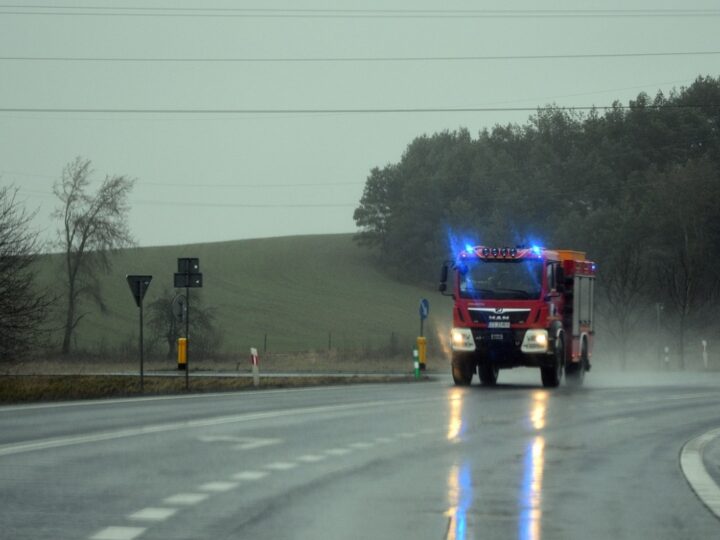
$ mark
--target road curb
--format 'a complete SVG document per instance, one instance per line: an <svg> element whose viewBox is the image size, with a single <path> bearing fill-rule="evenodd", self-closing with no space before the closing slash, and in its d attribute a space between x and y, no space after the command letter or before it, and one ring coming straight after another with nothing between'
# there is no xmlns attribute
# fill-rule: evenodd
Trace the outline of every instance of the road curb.
<svg viewBox="0 0 720 540"><path fill-rule="evenodd" d="M680 464L683 474L693 490L703 503L716 517L720 519L720 489L706 469L703 462L703 453L706 445L720 436L720 427L709 431L688 441L682 448L680 456Z"/></svg>

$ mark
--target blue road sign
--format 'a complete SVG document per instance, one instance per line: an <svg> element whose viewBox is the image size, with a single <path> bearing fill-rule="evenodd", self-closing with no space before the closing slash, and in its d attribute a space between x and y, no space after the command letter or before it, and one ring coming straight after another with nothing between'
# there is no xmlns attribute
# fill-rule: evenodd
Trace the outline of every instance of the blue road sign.
<svg viewBox="0 0 720 540"><path fill-rule="evenodd" d="M429 313L429 302L427 299L423 299L420 301L419 312L421 320L423 320L427 318Z"/></svg>

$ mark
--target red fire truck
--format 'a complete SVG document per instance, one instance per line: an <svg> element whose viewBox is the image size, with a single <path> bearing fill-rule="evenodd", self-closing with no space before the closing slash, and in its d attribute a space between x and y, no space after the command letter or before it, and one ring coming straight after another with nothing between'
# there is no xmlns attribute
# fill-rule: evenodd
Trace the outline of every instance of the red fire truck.
<svg viewBox="0 0 720 540"><path fill-rule="evenodd" d="M545 249L537 246L502 247L468 246L451 261L446 261L442 270L440 292L454 297L453 326L451 334L452 354L452 375L456 385L470 385L476 371L482 385L496 385L499 370L523 366L540 368L542 383L544 387L558 387L564 373L568 384L582 385L585 372L590 370L594 332L593 321L593 297L596 266L579 251ZM447 292L449 270L454 270L451 292Z"/></svg>

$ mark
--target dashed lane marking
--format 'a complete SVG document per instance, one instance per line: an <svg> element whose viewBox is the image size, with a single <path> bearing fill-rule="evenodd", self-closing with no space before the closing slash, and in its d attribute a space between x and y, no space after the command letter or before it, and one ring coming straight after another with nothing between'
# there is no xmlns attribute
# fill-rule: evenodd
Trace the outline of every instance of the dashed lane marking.
<svg viewBox="0 0 720 540"><path fill-rule="evenodd" d="M149 507L143 509L128 516L128 519L142 521L163 521L174 515L177 511L177 508L169 508Z"/></svg>
<svg viewBox="0 0 720 540"><path fill-rule="evenodd" d="M696 494L707 507L716 517L720 518L720 489L706 469L703 462L703 453L705 446L716 438L720 437L720 428L707 432L687 442L682 449L680 457L680 463L682 471L693 490Z"/></svg>
<svg viewBox="0 0 720 540"><path fill-rule="evenodd" d="M327 451L326 449L325 454L332 456L342 456L351 453L351 450L346 448L333 448L328 450Z"/></svg>
<svg viewBox="0 0 720 540"><path fill-rule="evenodd" d="M355 449L366 449L370 448L374 446L374 444L366 442L356 442L358 443L353 443L348 446Z"/></svg>
<svg viewBox="0 0 720 540"><path fill-rule="evenodd" d="M409 405L419 403L426 403L443 400L440 398L415 398L403 400L382 400L340 405L328 405L241 414L144 426L89 434L28 441L4 445L0 445L0 456L85 444L180 430L256 421L325 413L333 414L346 413L355 413L361 410L387 406Z"/></svg>
<svg viewBox="0 0 720 540"><path fill-rule="evenodd" d="M375 440L377 443L386 444L394 442L394 439L389 437L377 437Z"/></svg>
<svg viewBox="0 0 720 540"><path fill-rule="evenodd" d="M126 527L113 526L103 529L89 538L92 540L133 540L138 537L146 531L146 528L136 527Z"/></svg>
<svg viewBox="0 0 720 540"><path fill-rule="evenodd" d="M270 438L272 439L262 438L242 437L221 435L219 436L201 436L197 438L201 441L211 443L217 442L226 443L233 443L235 444L231 447L236 450L249 450L282 443L284 439Z"/></svg>
<svg viewBox="0 0 720 540"><path fill-rule="evenodd" d="M418 433L408 432L403 433L399 434L399 437L406 439L409 439L414 438L418 436Z"/></svg>
<svg viewBox="0 0 720 540"><path fill-rule="evenodd" d="M297 464L292 462L277 462L266 465L265 464L265 468L272 470L281 471L289 470L297 467Z"/></svg>
<svg viewBox="0 0 720 540"><path fill-rule="evenodd" d="M298 460L306 463L314 463L322 461L326 459L326 456L322 455L310 454L302 456L301 455L298 459Z"/></svg>
<svg viewBox="0 0 720 540"><path fill-rule="evenodd" d="M226 482L218 481L216 482L211 482L201 485L198 489L202 491L215 492L226 492L236 488L239 484L236 482Z"/></svg>
<svg viewBox="0 0 720 540"><path fill-rule="evenodd" d="M181 493L166 498L163 502L164 504L173 505L179 505L188 506L200 503L207 499L209 496L209 494L203 493Z"/></svg>
<svg viewBox="0 0 720 540"><path fill-rule="evenodd" d="M256 481L266 477L269 473L262 471L244 471L233 475L233 479L237 480L248 481Z"/></svg>

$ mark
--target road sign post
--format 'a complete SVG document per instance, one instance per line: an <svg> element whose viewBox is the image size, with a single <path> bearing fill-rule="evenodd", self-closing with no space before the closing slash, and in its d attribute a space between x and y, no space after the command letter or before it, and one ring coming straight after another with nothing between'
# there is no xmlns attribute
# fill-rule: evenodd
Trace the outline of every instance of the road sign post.
<svg viewBox="0 0 720 540"><path fill-rule="evenodd" d="M420 336L422 337L424 334L424 320L428 317L429 313L429 301L426 299L421 299L419 308L420 322Z"/></svg>
<svg viewBox="0 0 720 540"><path fill-rule="evenodd" d="M144 392L144 337L143 330L144 326L143 319L143 299L146 293L152 279L152 275L127 275L126 279L135 300L136 304L139 309L139 342L140 364L140 386L141 392Z"/></svg>
<svg viewBox="0 0 720 540"><path fill-rule="evenodd" d="M417 345L419 369L424 371L426 368L426 348L427 342L424 336L424 320L429 316L429 301L426 299L421 299L419 307L420 325L420 335L417 339Z"/></svg>
<svg viewBox="0 0 720 540"><path fill-rule="evenodd" d="M185 368L186 390L189 390L189 374L190 368L189 364L190 356L189 324L190 316L190 288L198 288L202 287L203 281L203 276L199 269L199 258L177 258L178 272L174 274L174 284L175 288L186 288L185 301L185 336L186 340L185 359Z"/></svg>
<svg viewBox="0 0 720 540"><path fill-rule="evenodd" d="M256 387L258 387L260 383L259 374L259 361L258 352L256 348L250 348L250 361L252 365L253 385Z"/></svg>

